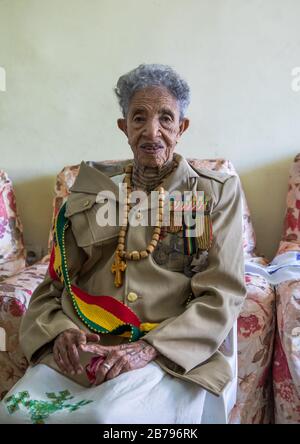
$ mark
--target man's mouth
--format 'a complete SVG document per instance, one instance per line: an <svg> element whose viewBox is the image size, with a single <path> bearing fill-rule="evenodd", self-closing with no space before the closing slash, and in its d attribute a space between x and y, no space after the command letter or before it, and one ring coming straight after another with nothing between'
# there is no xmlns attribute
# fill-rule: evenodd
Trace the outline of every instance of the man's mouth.
<svg viewBox="0 0 300 444"><path fill-rule="evenodd" d="M155 153L160 150L163 149L163 145L156 143L145 143L141 145L140 146L140 150L141 148L144 152L151 153Z"/></svg>

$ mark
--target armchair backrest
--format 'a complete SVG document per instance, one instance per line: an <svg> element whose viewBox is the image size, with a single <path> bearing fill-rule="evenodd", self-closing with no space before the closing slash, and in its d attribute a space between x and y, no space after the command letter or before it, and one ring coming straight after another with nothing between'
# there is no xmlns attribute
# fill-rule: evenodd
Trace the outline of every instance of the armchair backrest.
<svg viewBox="0 0 300 444"><path fill-rule="evenodd" d="M11 181L6 172L0 169L0 280L19 272L25 267L25 254L23 238L23 229L17 210L14 190Z"/></svg>
<svg viewBox="0 0 300 444"><path fill-rule="evenodd" d="M290 251L299 251L300 247L300 154L297 154L290 168L288 184L288 189L286 201L286 210L282 237L277 254L281 254Z"/></svg>

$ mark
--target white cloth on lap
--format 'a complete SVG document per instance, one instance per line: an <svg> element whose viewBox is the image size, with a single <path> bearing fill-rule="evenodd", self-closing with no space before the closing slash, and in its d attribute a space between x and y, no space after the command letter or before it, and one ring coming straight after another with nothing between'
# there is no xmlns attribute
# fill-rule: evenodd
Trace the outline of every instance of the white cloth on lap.
<svg viewBox="0 0 300 444"><path fill-rule="evenodd" d="M129 424L200 424L201 420L206 391L199 386L173 377L165 373L154 361L143 368L125 373L96 387L85 388L45 365L41 364L29 368L24 376L12 389L0 404L0 423L29 423L64 424L68 423Z"/></svg>

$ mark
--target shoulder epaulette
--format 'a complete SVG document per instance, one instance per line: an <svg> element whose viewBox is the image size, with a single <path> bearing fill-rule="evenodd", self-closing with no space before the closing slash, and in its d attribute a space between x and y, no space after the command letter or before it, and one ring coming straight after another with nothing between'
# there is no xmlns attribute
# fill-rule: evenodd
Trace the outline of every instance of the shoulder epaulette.
<svg viewBox="0 0 300 444"><path fill-rule="evenodd" d="M230 177L235 174L233 174L217 171L211 170L204 168L196 168L190 164L189 164L192 169L201 177L204 177L215 180L221 183L223 183Z"/></svg>

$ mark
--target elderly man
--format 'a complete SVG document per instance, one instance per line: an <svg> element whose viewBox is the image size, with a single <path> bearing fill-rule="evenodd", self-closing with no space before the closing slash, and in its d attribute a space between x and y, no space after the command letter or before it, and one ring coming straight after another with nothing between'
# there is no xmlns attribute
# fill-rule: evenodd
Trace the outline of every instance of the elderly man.
<svg viewBox="0 0 300 444"><path fill-rule="evenodd" d="M119 79L115 90L124 116L118 120L118 128L124 133L133 152L133 161L117 163L82 163L69 197L57 216L54 243L49 269L44 281L34 292L20 331L21 344L31 367L2 402L2 422L91 423L200 423L207 391L219 396L233 376L221 347L236 319L245 297L240 187L237 177L205 170L194 170L185 159L174 151L179 139L189 126L185 113L189 102L189 87L172 68L162 65L141 65ZM174 208L175 200L169 199L169 222L164 225L165 197L173 192L183 196L186 191L202 196L201 230L192 230ZM105 203L101 196L115 206L115 223L103 223ZM133 196L137 192L141 202L149 205L133 206ZM125 186L125 200L121 198L119 184ZM155 222L142 223L151 212ZM152 191L156 191L157 200L149 198Z"/></svg>

